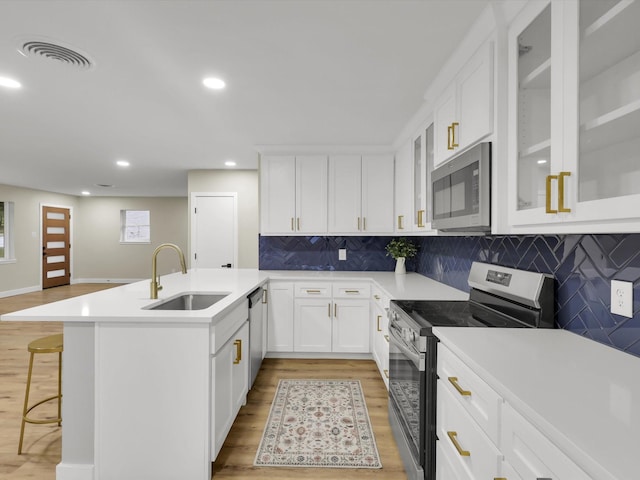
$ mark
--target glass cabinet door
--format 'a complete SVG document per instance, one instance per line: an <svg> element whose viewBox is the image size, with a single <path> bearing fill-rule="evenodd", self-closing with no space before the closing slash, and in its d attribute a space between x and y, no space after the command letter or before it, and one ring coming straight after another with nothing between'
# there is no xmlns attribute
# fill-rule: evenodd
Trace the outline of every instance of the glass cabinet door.
<svg viewBox="0 0 640 480"><path fill-rule="evenodd" d="M517 37L517 100L517 166L517 211L545 207L547 186L546 182L551 170L551 20L551 4L548 4Z"/></svg>
<svg viewBox="0 0 640 480"><path fill-rule="evenodd" d="M578 203L640 194L640 2L625 0L581 0L579 6L579 114Z"/></svg>

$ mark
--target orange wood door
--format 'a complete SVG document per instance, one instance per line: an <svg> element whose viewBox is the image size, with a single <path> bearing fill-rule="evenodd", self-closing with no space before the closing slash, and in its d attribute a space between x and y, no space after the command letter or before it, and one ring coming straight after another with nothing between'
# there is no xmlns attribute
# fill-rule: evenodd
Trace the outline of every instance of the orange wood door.
<svg viewBox="0 0 640 480"><path fill-rule="evenodd" d="M70 210L65 208L53 207L44 206L42 212L42 234L43 242L42 249L43 253L42 272L43 277L42 280L43 288L47 288L70 284Z"/></svg>

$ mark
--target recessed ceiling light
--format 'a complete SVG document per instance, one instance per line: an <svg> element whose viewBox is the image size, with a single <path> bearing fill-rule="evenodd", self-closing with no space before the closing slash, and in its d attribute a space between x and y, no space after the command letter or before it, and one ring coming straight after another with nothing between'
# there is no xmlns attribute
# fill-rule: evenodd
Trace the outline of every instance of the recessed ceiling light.
<svg viewBox="0 0 640 480"><path fill-rule="evenodd" d="M230 161L225 161L225 165L228 166L236 166L236 162L234 161L228 160Z"/></svg>
<svg viewBox="0 0 640 480"><path fill-rule="evenodd" d="M537 163L540 164L546 164L547 162L547 160L545 159L544 159L537 160Z"/></svg>
<svg viewBox="0 0 640 480"><path fill-rule="evenodd" d="M82 191L81 194L85 196L87 196L91 194L89 191Z"/></svg>
<svg viewBox="0 0 640 480"><path fill-rule="evenodd" d="M221 79L213 77L206 77L208 78L204 78L202 83L208 88L217 90L224 89L226 85L226 83Z"/></svg>
<svg viewBox="0 0 640 480"><path fill-rule="evenodd" d="M130 166L130 163L128 161L124 160L119 160L115 163L119 166L122 167L126 167Z"/></svg>
<svg viewBox="0 0 640 480"><path fill-rule="evenodd" d="M17 81L13 79L6 77L0 77L0 86L6 87L8 88L12 88L16 89L21 87L21 84Z"/></svg>

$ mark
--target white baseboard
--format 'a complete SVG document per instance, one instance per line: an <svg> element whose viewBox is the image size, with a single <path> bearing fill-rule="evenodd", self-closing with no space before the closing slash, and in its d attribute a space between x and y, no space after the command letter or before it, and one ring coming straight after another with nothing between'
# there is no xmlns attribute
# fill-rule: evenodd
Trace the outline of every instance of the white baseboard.
<svg viewBox="0 0 640 480"><path fill-rule="evenodd" d="M357 360L373 360L372 354L368 353L363 353L329 352L325 353L321 352L266 352L266 358L314 359L334 359Z"/></svg>
<svg viewBox="0 0 640 480"><path fill-rule="evenodd" d="M38 286L34 286L0 292L0 298L29 293L35 292L41 290L41 288L38 284Z"/></svg>
<svg viewBox="0 0 640 480"><path fill-rule="evenodd" d="M62 462L56 466L56 480L94 480L94 464L72 464Z"/></svg>
<svg viewBox="0 0 640 480"><path fill-rule="evenodd" d="M119 279L115 278L77 278L72 280L72 284L93 283L111 283L126 284L133 283L144 280L143 278L138 279L124 278Z"/></svg>

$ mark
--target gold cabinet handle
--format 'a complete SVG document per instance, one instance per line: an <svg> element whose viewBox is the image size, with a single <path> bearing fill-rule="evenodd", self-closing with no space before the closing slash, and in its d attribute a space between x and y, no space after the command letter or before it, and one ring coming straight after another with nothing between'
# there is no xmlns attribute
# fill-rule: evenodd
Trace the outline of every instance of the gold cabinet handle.
<svg viewBox="0 0 640 480"><path fill-rule="evenodd" d="M331 317L331 303L328 303L328 317Z"/></svg>
<svg viewBox="0 0 640 480"><path fill-rule="evenodd" d="M505 477L494 477L494 479L492 480L509 480Z"/></svg>
<svg viewBox="0 0 640 480"><path fill-rule="evenodd" d="M362 230L365 231L367 230L366 225L366 217L363 217L362 220L363 226Z"/></svg>
<svg viewBox="0 0 640 480"><path fill-rule="evenodd" d="M321 292L321 290L313 289L307 289L306 292L308 294L320 294Z"/></svg>
<svg viewBox="0 0 640 480"><path fill-rule="evenodd" d="M345 293L348 294L358 294L361 292L358 290L345 290Z"/></svg>
<svg viewBox="0 0 640 480"><path fill-rule="evenodd" d="M294 220L293 216L292 218L291 216L291 231L295 231Z"/></svg>
<svg viewBox="0 0 640 480"><path fill-rule="evenodd" d="M361 229L361 218L359 217L357 217L357 228L359 232Z"/></svg>
<svg viewBox="0 0 640 480"><path fill-rule="evenodd" d="M447 127L447 149L449 150L453 150L452 141L452 129L453 127L451 125Z"/></svg>
<svg viewBox="0 0 640 480"><path fill-rule="evenodd" d="M377 331L380 332L383 330L380 327L380 321L382 317L381 315L377 315Z"/></svg>
<svg viewBox="0 0 640 480"><path fill-rule="evenodd" d="M453 431L447 431L447 434L449 438L458 452L460 456L470 456L470 452L462 449L457 439L457 432Z"/></svg>
<svg viewBox="0 0 640 480"><path fill-rule="evenodd" d="M462 389L458 383L458 378L456 377L448 377L448 381L453 385L460 395L465 396L469 396L471 395L471 391L466 390Z"/></svg>
<svg viewBox="0 0 640 480"><path fill-rule="evenodd" d="M265 288L262 293L262 304L267 304L268 300L268 296L267 291Z"/></svg>
<svg viewBox="0 0 640 480"><path fill-rule="evenodd" d="M384 369L383 371L387 379L389 378L389 371L388 369Z"/></svg>
<svg viewBox="0 0 640 480"><path fill-rule="evenodd" d="M425 211L423 210L418 210L417 215L418 219L417 222L417 226L420 227L425 227L424 220L424 215Z"/></svg>
<svg viewBox="0 0 640 480"><path fill-rule="evenodd" d="M297 221L297 230L300 231L300 219L298 216Z"/></svg>
<svg viewBox="0 0 640 480"><path fill-rule="evenodd" d="M568 213L571 212L571 208L565 208L564 204L565 196L565 183L564 181L565 177L570 176L571 172L564 171L559 173L558 180L558 212Z"/></svg>
<svg viewBox="0 0 640 480"><path fill-rule="evenodd" d="M236 357L233 363L235 364L239 364L241 362L242 358L242 339L238 339L234 341L234 344L236 348Z"/></svg>
<svg viewBox="0 0 640 480"><path fill-rule="evenodd" d="M338 318L337 317L338 315L337 312L337 304L334 304L334 317Z"/></svg>
<svg viewBox="0 0 640 480"><path fill-rule="evenodd" d="M380 300L381 297L379 295L375 294L374 295L374 299L379 300Z"/></svg>
<svg viewBox="0 0 640 480"><path fill-rule="evenodd" d="M391 342L390 341L389 335L385 334L384 337L387 343Z"/></svg>
<svg viewBox="0 0 640 480"><path fill-rule="evenodd" d="M404 215L398 215L398 221L397 228L400 230L404 229L403 222Z"/></svg>
<svg viewBox="0 0 640 480"><path fill-rule="evenodd" d="M546 213L551 214L556 214L559 212L551 208L551 187L552 181L558 179L558 175L548 175L546 178Z"/></svg>
<svg viewBox="0 0 640 480"><path fill-rule="evenodd" d="M452 140L451 143L452 149L458 147L459 147L459 145L456 140L456 127L460 125L459 124L458 122L453 122L451 125L452 133L451 138L452 136Z"/></svg>

